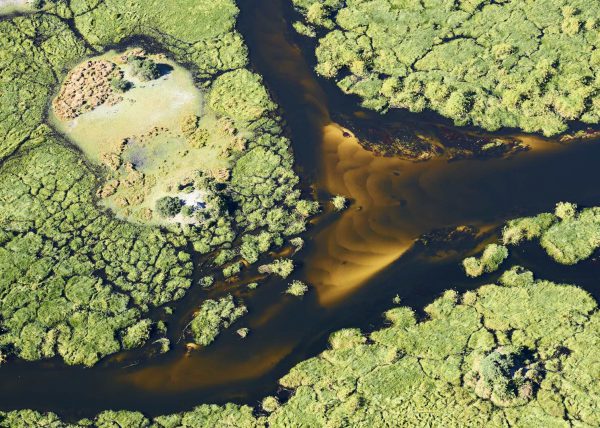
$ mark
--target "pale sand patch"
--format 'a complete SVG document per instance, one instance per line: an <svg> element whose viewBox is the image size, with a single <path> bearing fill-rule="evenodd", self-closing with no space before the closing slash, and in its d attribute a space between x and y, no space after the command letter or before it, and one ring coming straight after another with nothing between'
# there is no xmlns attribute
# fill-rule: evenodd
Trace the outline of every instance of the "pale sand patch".
<svg viewBox="0 0 600 428"><path fill-rule="evenodd" d="M183 203L185 206L189 206L199 210L204 209L198 204L204 204L207 194L207 192L200 190L196 190L189 193L180 193L176 195ZM171 222L175 223L188 224L193 224L197 221L192 217L185 217L180 213L171 219Z"/></svg>
<svg viewBox="0 0 600 428"><path fill-rule="evenodd" d="M9 13L14 12L22 11L31 10L30 0L0 0L0 15Z"/></svg>
<svg viewBox="0 0 600 428"><path fill-rule="evenodd" d="M236 146L237 138L244 137L244 131L239 129L237 135L228 132L225 125L204 104L205 93L195 86L192 76L187 70L162 56L149 56L158 63L169 68L168 72L154 80L143 82L131 75L129 66L120 61L121 55L113 51L87 61L107 60L115 63L124 79L133 83L133 87L119 96L123 99L115 104L103 103L73 119L60 120L50 109L50 118L53 125L79 147L86 156L95 163L108 167L107 185L98 192L103 198L100 204L111 209L121 218L146 223L195 223L194 217L184 217L180 215L173 219L164 219L152 214L157 200L164 196L176 196L185 201L186 205L192 205L205 199L204 193L196 191L189 194L180 193L182 183L193 183L199 169L209 174L213 171L230 171L229 151ZM209 132L204 145L198 147L190 144L181 129L181 124L190 116L200 117L198 125Z"/></svg>
<svg viewBox="0 0 600 428"><path fill-rule="evenodd" d="M62 131L75 141L82 150L90 159L99 162L101 154L111 150L122 140L131 136L144 134L156 127L173 128L173 124L177 126L181 117L187 114L194 114L201 115L202 95L201 91L196 88L189 72L176 64L164 61L174 68L169 73L155 80L147 82L140 82L125 73L125 79L133 82L135 86L122 95L123 100L115 105L102 104L91 111L83 114L72 120L64 122L53 117L52 122Z"/></svg>
<svg viewBox="0 0 600 428"><path fill-rule="evenodd" d="M23 6L28 4L28 0L0 0L0 8L3 7L19 6Z"/></svg>

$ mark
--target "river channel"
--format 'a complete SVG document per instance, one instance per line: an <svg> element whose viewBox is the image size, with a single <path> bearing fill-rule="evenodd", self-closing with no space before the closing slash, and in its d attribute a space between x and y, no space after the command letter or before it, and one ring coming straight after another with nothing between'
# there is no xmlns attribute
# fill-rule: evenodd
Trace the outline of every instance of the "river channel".
<svg viewBox="0 0 600 428"><path fill-rule="evenodd" d="M333 84L316 76L309 41L300 40L290 31L293 12L284 0L254 0L240 3L239 29L249 46L252 67L260 74L280 107L289 129L297 161L297 168L307 191L324 202L325 212L315 219L304 237L306 245L295 257L299 267L291 279L301 279L311 285L311 291L301 299L281 294L290 280L267 279L257 290L251 292L234 284L219 284L210 291L193 291L176 307L170 326L174 350L164 355L121 354L107 359L92 369L69 367L56 360L31 363L16 360L0 369L0 409L30 408L55 412L69 419L91 416L107 408L139 410L151 416L190 409L196 404L233 402L255 405L266 395L278 392L277 379L284 375L293 365L324 350L330 332L346 327L358 327L367 330L382 326L381 313L392 306L394 295L418 311L446 289L468 290L495 279L493 274L477 280L466 279L459 265L461 259L495 237L504 220L552 209L556 201L572 201L584 206L596 205L600 200L596 159L600 159L600 144L589 142L566 145L533 136L511 135L530 145L530 150L507 157L450 161L443 157L423 162L413 162L390 156L377 156L364 148L353 135L357 126L391 126L402 122L402 126L436 130L439 126L452 127L441 118L392 113L381 118L359 108L356 99L343 95ZM179 337L200 299L222 295L228 291L244 299L250 313L239 322L251 329L251 334L243 341L230 329L208 348L188 353ZM593 259L567 271L557 266L542 252L533 248L526 254L521 248L513 252L509 261L533 268L538 275L561 281L572 279L599 298L600 287L595 288ZM468 230L460 226L470 226L479 232L451 242L433 239L434 245L414 244L419 237L437 231ZM338 214L327 208L327 200L338 193L352 201L348 209ZM337 119L349 116L355 117L353 128Z"/></svg>

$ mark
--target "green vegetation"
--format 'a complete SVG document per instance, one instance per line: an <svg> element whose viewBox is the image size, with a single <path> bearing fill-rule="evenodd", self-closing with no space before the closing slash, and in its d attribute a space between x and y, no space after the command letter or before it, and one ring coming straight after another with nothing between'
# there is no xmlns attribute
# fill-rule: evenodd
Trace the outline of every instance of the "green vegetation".
<svg viewBox="0 0 600 428"><path fill-rule="evenodd" d="M303 282L298 280L295 280L290 283L288 288L286 289L286 293L295 296L299 297L304 295L308 290L308 286Z"/></svg>
<svg viewBox="0 0 600 428"><path fill-rule="evenodd" d="M278 259L267 265L262 265L258 268L260 273L274 274L279 276L282 278L286 278L292 273L294 269L294 265L292 259Z"/></svg>
<svg viewBox="0 0 600 428"><path fill-rule="evenodd" d="M133 339L135 330L129 329L142 321L143 314L151 308L181 298L189 286L192 267L189 254L185 253L185 239L176 235L117 221L98 210L94 204L92 191L96 182L90 170L79 161L79 155L52 140L49 136L41 135L43 142L23 155L9 159L0 169L0 298L1 326L0 347L9 347L21 358L32 360L60 355L67 363L91 365L104 356L145 340Z"/></svg>
<svg viewBox="0 0 600 428"><path fill-rule="evenodd" d="M525 404L531 399L543 376L543 369L527 359L525 349L513 346L502 346L485 355L484 354L474 359L472 371L465 376L465 382L474 389L476 394L485 399L490 399L497 407L506 407Z"/></svg>
<svg viewBox="0 0 600 428"><path fill-rule="evenodd" d="M516 245L524 240L529 241L541 237L543 233L557 221L556 216L550 213L544 213L531 217L522 218L511 220L507 223L503 230L502 237L505 245Z"/></svg>
<svg viewBox="0 0 600 428"><path fill-rule="evenodd" d="M246 234L242 239L243 242L240 247L240 253L243 258L250 263L254 263L257 261L260 254L266 252L271 247L274 237L272 234L266 231L263 231L257 235Z"/></svg>
<svg viewBox="0 0 600 428"><path fill-rule="evenodd" d="M295 7L304 16L304 22L294 26L303 34L319 36L316 50L318 74L334 79L343 92L360 96L365 107L383 112L391 108L404 108L414 112L430 109L452 119L459 125L472 124L489 130L510 127L551 135L564 132L571 120L594 124L600 122L600 83L596 71L600 62L598 43L600 8L584 0L543 0L521 1L461 0L453 2L438 0L423 2L384 0L293 0Z"/></svg>
<svg viewBox="0 0 600 428"><path fill-rule="evenodd" d="M129 56L127 60L127 64L130 65L132 75L142 81L148 81L156 79L161 75L160 71L157 65L152 59L138 56Z"/></svg>
<svg viewBox="0 0 600 428"><path fill-rule="evenodd" d="M246 122L257 120L274 110L276 106L271 100L259 76L245 69L241 69L228 73L218 78L212 88L209 102L210 106L215 112L230 116L233 120ZM237 97L231 96L236 93Z"/></svg>
<svg viewBox="0 0 600 428"><path fill-rule="evenodd" d="M596 301L579 287L536 279L532 272L513 265L496 282L462 294L450 289L425 308L426 319L419 321L411 308L395 307L384 314L388 325L369 334L350 328L333 333L330 338L330 348L318 356L300 363L280 380L281 387L292 391L291 397L281 404L276 396L265 397L260 406L262 412L256 417L250 407L202 405L191 411L149 419L136 412L103 412L92 421L98 426L182 427L267 427L386 426L598 426L600 422L600 385L597 381L600 355L592 351L600 345L600 312ZM578 211L574 204L558 203L555 214L545 214L509 222L504 230L510 245L526 238L543 238L548 231L569 221L568 232L579 238L585 235L598 210L591 208ZM223 299L207 301L190 324L198 343L207 344L247 310L230 295ZM56 415L23 410L0 414L0 426L63 425ZM142 321L127 328L125 335L127 346L135 346L148 335L149 321ZM483 253L490 252L486 266L500 263L505 257L507 248L492 244ZM573 239L556 241L570 249ZM224 251L223 260L229 260L234 252ZM241 327L237 333L243 338L249 331ZM71 426L87 426L85 420Z"/></svg>
<svg viewBox="0 0 600 428"><path fill-rule="evenodd" d="M132 87L132 83L128 81L121 78L113 78L111 81L111 85L112 87L116 92L123 93L127 91Z"/></svg>
<svg viewBox="0 0 600 428"><path fill-rule="evenodd" d="M207 288L213 285L214 283L214 277L212 276L204 276L206 277L202 277L198 282L198 284L204 288Z"/></svg>
<svg viewBox="0 0 600 428"><path fill-rule="evenodd" d="M0 21L0 50L3 54L0 59L0 160L4 159L26 143L41 143L40 139L32 139L33 134L41 132L45 127L42 121L48 100L52 93L52 89L58 82L56 76L60 75L64 66L84 56L87 52L84 43L73 34L65 23L56 17L33 15ZM36 44L32 42L36 36L45 43Z"/></svg>
<svg viewBox="0 0 600 428"><path fill-rule="evenodd" d="M260 77L247 69L247 52L235 28L237 9L233 1L176 0L167 8L159 1L45 1L43 12L0 20L0 333L0 363L8 352L30 361L58 356L69 364L92 365L108 354L141 346L154 334L166 335L166 325L149 318L155 307L170 315L172 302L182 297L191 285L192 252L217 254L213 262L228 278L244 268L239 256L252 264L273 247L289 243L300 249L307 218L318 210L318 203L301 199L288 139L284 135L282 121ZM331 349L294 367L280 382L292 395L285 403L268 396L261 404L263 412L236 405L202 405L188 412L150 419L135 411L105 411L92 420L64 425L56 415L24 410L0 413L0 426L196 427L415 426L600 426L600 387L598 383L600 320L597 303L580 288L535 279L532 273L513 267L498 282L460 295L452 289L424 309L429 318L419 322L411 309L399 306L386 313L387 327L366 335L356 329L344 329L330 336ZM435 2L339 1L295 0L307 17L304 34L327 32L319 48L319 73L337 78L345 91L363 96L367 107L383 110L390 107L432 108L462 123L472 123L492 129L507 125L553 133L563 131L568 120L598 121L597 87L596 14L583 0L566 3L494 1ZM189 65L210 114L189 116L181 125L182 141L192 149L215 150L214 139L223 142L219 168L194 170L194 174L175 184L161 211L167 217L178 216L171 200L201 195L203 204L186 205L185 220L154 224L121 220L97 205L98 186L106 190L105 170L92 169L84 155L59 139L44 122L45 105L71 65L131 36L150 35L176 61ZM600 245L600 209L558 203L555 213L509 222L502 236L506 245L537 238L548 253L560 263L573 264L590 256ZM189 325L196 344L207 345L248 310L231 296L205 301ZM494 244L465 266L469 275L495 270L508 255L505 247ZM287 278L295 268L292 259L279 259L258 269ZM156 64L133 59L131 66L142 80L158 77ZM145 179L131 162L126 168L134 181ZM305 291L306 285L293 280L293 295ZM215 279L204 276L199 285L208 287ZM156 341L168 350L170 341L163 336ZM399 18L411 21L399 27Z"/></svg>
<svg viewBox="0 0 600 428"><path fill-rule="evenodd" d="M303 238L299 237L295 237L290 240L290 244L294 247L294 251L296 252L300 251L303 247L304 246L304 242Z"/></svg>
<svg viewBox="0 0 600 428"><path fill-rule="evenodd" d="M463 262L463 266L467 275L471 277L476 277L480 276L484 273L493 272L497 270L502 263L508 256L508 249L504 246L496 244L489 244L483 252L482 256L478 259L474 257L466 258Z"/></svg>
<svg viewBox="0 0 600 428"><path fill-rule="evenodd" d="M237 261L231 264L222 269L223 277L228 278L238 274L241 270L243 266L242 262Z"/></svg>
<svg viewBox="0 0 600 428"><path fill-rule="evenodd" d="M343 211L347 206L347 200L344 196L340 195L337 195L332 198L331 202L333 206L336 211Z"/></svg>
<svg viewBox="0 0 600 428"><path fill-rule="evenodd" d="M173 217L180 213L182 209L182 202L179 198L175 197L166 196L161 198L156 201L156 210L160 216L165 217Z"/></svg>
<svg viewBox="0 0 600 428"><path fill-rule="evenodd" d="M539 239L540 244L553 259L562 264L571 265L588 258L600 247L600 207L587 208L577 211L577 206L570 203L558 203L554 213L546 213L531 217L522 218L509 221L503 231L503 240L505 244L515 245L525 240Z"/></svg>
<svg viewBox="0 0 600 428"><path fill-rule="evenodd" d="M589 294L579 288L535 279L531 273L515 267L501 276L499 284L490 284L461 295L450 290L424 309L429 319L419 322L412 310L406 307L395 307L384 314L389 326L366 335L355 329L345 329L330 335L330 350L299 364L280 380L282 387L293 390L290 399L281 404L276 397L266 397L260 405L266 416L254 416L251 407L202 405L189 412L159 417L151 420L136 412L105 412L95 417L96 426L183 427L260 427L401 426L583 426L598 426L600 422L600 386L597 381L597 368L600 364L600 355L591 351L600 345L600 315L597 304ZM0 414L0 426L62 425L56 415L23 410Z"/></svg>
<svg viewBox="0 0 600 428"><path fill-rule="evenodd" d="M501 285L489 285L461 296L451 290L426 308L431 319L418 323L409 308L395 308L385 314L392 326L370 334L368 339L357 330L343 330L330 337L332 348L319 356L299 364L280 381L284 387L296 389L292 398L269 416L269 426L465 426L501 426L505 424L528 426L532 422L546 426L568 426L569 422L597 425L600 394L592 375L597 359L584 349L599 340L597 305L589 295L578 288L541 281L521 273L519 284L504 277ZM531 357L527 360L522 349L530 349ZM481 380L483 388L479 389L471 382Z"/></svg>
<svg viewBox="0 0 600 428"><path fill-rule="evenodd" d="M206 300L202 305L199 311L194 317L190 325L191 332L195 342L200 345L206 346L213 342L222 330L229 327L239 318L247 313L247 309L244 305L235 303L233 296L228 295L218 300Z"/></svg>
<svg viewBox="0 0 600 428"><path fill-rule="evenodd" d="M280 404L277 398L278 397L268 396L263 399L261 405L263 409L263 410L269 413L271 413L279 408Z"/></svg>
<svg viewBox="0 0 600 428"><path fill-rule="evenodd" d="M219 0L200 5L193 0L177 0L166 9L163 1L96 1L46 2L42 11L26 15L8 17L0 21L0 244L0 352L31 360L60 356L66 363L92 365L108 354L143 345L151 335L165 333L149 316L150 310L179 300L191 285L192 250L205 255L226 247L239 254L233 244L240 235L256 236L254 251L243 252L252 260L305 230L307 217L316 212L318 204L301 199L289 141L284 135L283 123L259 76L245 69L248 53L234 27L238 10L232 0ZM153 181L127 140L93 140L94 135L107 135L116 129L103 123L85 137L97 146L74 151L43 122L49 99L72 67L133 35L149 35L169 56L140 54L146 61L133 60L122 71L117 57L110 66L119 72L105 76L109 90L124 98L166 82L180 82L176 63L188 65L202 101L190 126L172 130L183 136L151 135L183 146L181 153L199 146L217 154L222 165L209 172L200 161L190 175L173 184L172 190L149 199L136 216L129 215ZM149 220L154 203L163 196L184 199L201 196L203 205L186 208L185 217L181 213L158 224ZM139 69L141 79L158 76L149 62L173 64L173 71L147 84L137 81L125 94L123 83L111 79L127 78L129 68ZM107 156L103 168L97 168L102 154L93 151L104 144L119 146L127 160ZM118 97L97 108L120 108ZM127 121L135 125L145 124L150 114ZM98 111L85 111L77 118L82 123ZM132 135L146 143L145 131ZM129 187L123 195L119 189L124 182ZM204 326L200 319L196 323L197 333ZM214 332L211 324L203 341ZM100 205L97 197L118 216ZM165 215L175 213L166 206ZM117 174L110 165L121 167ZM116 204L122 195L123 207Z"/></svg>

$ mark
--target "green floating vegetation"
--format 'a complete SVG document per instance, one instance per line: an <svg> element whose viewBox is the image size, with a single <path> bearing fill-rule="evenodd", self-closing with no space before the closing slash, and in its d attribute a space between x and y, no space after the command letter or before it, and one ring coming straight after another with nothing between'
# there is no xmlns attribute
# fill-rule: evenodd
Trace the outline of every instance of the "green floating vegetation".
<svg viewBox="0 0 600 428"><path fill-rule="evenodd" d="M167 305L182 297L191 285L192 253L206 254L227 248L236 256L242 252L232 244L246 234L244 255L255 262L262 253L305 230L307 217L319 209L315 202L302 200L289 141L283 134L284 124L260 77L247 69L247 50L235 28L238 9L232 0L199 3L194 0L176 0L167 7L160 1L117 1L58 0L45 2L42 10L32 14L6 17L0 21L0 230L0 352L30 360L59 356L69 364L92 365L108 354L143 345L151 335L165 333L147 315L152 308ZM53 92L69 75L67 71L87 59L104 74L101 97L79 112L80 104L69 104L64 112L70 117L86 113L112 96L127 98L146 84L143 79L157 77L156 68L148 60L187 65L205 104L214 110L210 120L240 148L225 153L227 164L212 175L202 171L173 191L181 201L202 188L206 207L181 209L181 220L152 225L146 218L126 222L98 204L107 183L105 173L87 153L74 150L66 141L60 140L43 120ZM140 54L122 71L117 63L100 58L107 48L139 34L149 38L167 54ZM212 135L207 136L206 117L197 116L181 123L181 131L192 149L210 147ZM116 177L120 181L143 182L144 177L131 161L126 178ZM128 68L135 68L144 75L129 81ZM127 91L119 79L134 83ZM160 85L163 76L147 85ZM168 78L175 79L176 66Z"/></svg>
<svg viewBox="0 0 600 428"><path fill-rule="evenodd" d="M484 250L480 258L469 257L463 260L463 266L467 275L471 277L477 277L482 275L482 274L496 271L502 263L508 256L508 250L505 246L496 244L489 244Z"/></svg>
<svg viewBox="0 0 600 428"><path fill-rule="evenodd" d="M343 211L347 206L347 202L348 204L347 198L342 195L336 195L331 199L331 203L336 211Z"/></svg>
<svg viewBox="0 0 600 428"><path fill-rule="evenodd" d="M280 381L283 387L295 389L292 398L269 416L269 426L501 426L505 425L528 426L532 423L545 426L594 425L599 423L600 390L593 379L598 357L591 355L585 347L600 340L599 319L595 301L584 291L575 287L534 280L532 276L516 269L497 285L489 285L462 295L450 290L425 309L430 319L419 323L410 309L403 307L390 310L385 314L391 325L366 337L357 330L343 330L331 336L331 348L319 356L301 363Z"/></svg>
<svg viewBox="0 0 600 428"><path fill-rule="evenodd" d="M285 292L293 296L300 297L304 295L308 290L308 285L303 282L298 280L293 280L289 285Z"/></svg>
<svg viewBox="0 0 600 428"><path fill-rule="evenodd" d="M195 408L191 411L179 414L160 416L151 420L139 412L127 411L104 411L92 420L88 419L81 420L76 423L65 423L55 414L51 413L45 414L30 410L24 410L5 413L0 411L0 427L12 428L50 427L55 428L79 428L86 427L109 428L121 427L134 428L250 428L266 427L264 422L258 420L253 416L251 407L228 404L223 406L211 405L202 405Z"/></svg>
<svg viewBox="0 0 600 428"><path fill-rule="evenodd" d="M361 96L365 107L383 112L391 108L404 108L414 112L430 109L454 120L457 125L471 124L490 130L513 126L528 132L542 132L548 136L564 132L572 120L592 124L600 122L600 81L596 72L600 64L599 41L600 8L586 0L538 0L524 1L462 0L457 1L433 0L424 2L387 0L292 0L305 21L293 25L301 34L318 37L316 70L321 75L333 79L344 92Z"/></svg>
<svg viewBox="0 0 600 428"><path fill-rule="evenodd" d="M292 259L278 259L269 264L259 266L259 273L270 274L274 274L279 276L282 278L286 278L292 273L294 269L294 265Z"/></svg>
<svg viewBox="0 0 600 428"><path fill-rule="evenodd" d="M202 405L191 411L150 419L137 412L103 412L93 420L71 425L63 424L57 416L25 410L0 413L0 426L86 426L93 422L96 426L161 427L245 427L448 426L512 426L591 427L600 425L600 385L597 381L600 355L592 351L600 345L600 315L597 304L589 294L578 287L534 279L532 273L515 267L503 273L498 284L492 284L461 294L450 290L424 309L429 318L419 322L410 307L395 307L384 314L389 326L366 335L357 329L345 329L330 335L330 348L318 356L300 363L281 379L281 385L294 391L288 401L281 403L274 397L266 397L260 406L267 415L255 416L251 407L228 404L224 406Z"/></svg>
<svg viewBox="0 0 600 428"><path fill-rule="evenodd" d="M600 385L597 381L600 354L592 351L600 345L600 314L597 303L587 292L575 286L536 279L531 272L515 265L501 275L497 282L461 294L451 289L425 308L426 319L419 321L411 308L396 307L384 313L388 326L368 334L348 327L330 335L330 349L299 364L280 380L281 386L292 391L291 397L282 403L275 397L266 397L261 404L262 414L255 415L251 407L228 404L224 406L202 405L191 411L150 419L137 412L103 412L94 419L66 425L55 415L24 410L0 413L0 426L18 427L44 424L57 426L83 426L196 427L260 427L403 426L514 426L591 427L600 425ZM558 203L554 214L545 214L509 222L505 229L506 243L515 244L526 238L543 237L548 231L567 222L575 222L566 230L578 237L584 236L598 210L594 208L578 211L574 204ZM228 297L203 306L195 321L199 323L200 342L213 340L221 328L234 322L246 310ZM127 337L133 342L147 333L147 323L127 329ZM505 254L506 249L496 244L493 253ZM558 245L573 246L568 241L558 241ZM237 331L242 337L249 332L243 328Z"/></svg>
<svg viewBox="0 0 600 428"><path fill-rule="evenodd" d="M498 407L506 407L526 404L532 397L543 376L543 367L528 357L526 348L511 346L501 346L489 353L483 354L474 360L472 370L465 377L465 383L473 389L477 395L484 399L488 399Z"/></svg>
<svg viewBox="0 0 600 428"><path fill-rule="evenodd" d="M200 309L191 322L190 327L192 335L196 344L206 346L213 342L222 330L227 328L231 325L239 318L247 313L247 308L242 304L236 304L232 295L228 295L218 300L207 299L202 305Z"/></svg>
<svg viewBox="0 0 600 428"><path fill-rule="evenodd" d="M503 240L505 244L517 245L524 240L538 239L545 251L556 261L562 264L571 265L588 258L600 247L600 207L585 208L578 211L576 205L571 203L558 203L554 213L545 213L530 217L521 218L509 221L503 230Z"/></svg>
<svg viewBox="0 0 600 428"><path fill-rule="evenodd" d="M184 237L114 220L96 208L91 190L95 185L95 177L74 152L44 136L43 142L23 155L9 159L0 170L0 306L1 321L0 347L11 349L21 358L32 360L60 355L67 363L92 365L104 356L144 342L150 322L142 316L152 307L159 306L182 297L191 284L192 266Z"/></svg>

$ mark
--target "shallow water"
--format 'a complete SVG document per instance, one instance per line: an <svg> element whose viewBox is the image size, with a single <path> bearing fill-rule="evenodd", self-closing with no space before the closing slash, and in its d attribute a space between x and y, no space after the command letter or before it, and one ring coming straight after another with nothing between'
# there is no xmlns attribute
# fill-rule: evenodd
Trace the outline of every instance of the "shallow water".
<svg viewBox="0 0 600 428"><path fill-rule="evenodd" d="M169 326L174 344L201 299L231 292L244 298L250 313L238 323L251 329L249 337L242 341L231 328L208 348L186 355L181 342L170 353L149 359L139 354L120 354L91 369L66 367L56 360L37 363L14 361L0 369L0 409L29 408L54 411L73 419L109 408L137 409L151 415L184 410L204 402L217 403L232 401L256 405L263 396L277 391L277 380L296 363L325 349L328 333L343 327L353 326L370 329L381 325L380 313L392 306L392 298L398 294L406 304L420 309L447 288L469 289L494 279L494 274L478 280L466 279L458 262L469 251L493 235L494 229L508 218L548 210L559 200L573 201L585 206L599 203L595 160L600 156L600 145L591 143L563 146L533 137L522 137L534 143L531 151L506 159L451 161L440 159L416 164L391 157L377 157L360 146L333 118L356 114L356 101L341 95L333 85L314 76L310 51L297 45L287 32L290 24L283 19L291 13L280 0L241 2L240 30L248 42L253 66L261 74L288 122L301 176L325 203L332 194L344 194L353 202L342 214L327 212L317 219L306 236L306 246L295 258L302 265L292 277L308 281L314 289L301 299L281 294L289 281L268 279L253 293L231 284L219 284L211 291L193 290L177 307ZM568 280L570 275L599 298L595 283L596 261L585 262L574 270L556 266L542 252L534 250L526 257L521 249L514 251L510 260L546 273L550 279ZM477 226L485 232L479 238L465 243L441 244L437 247L411 246L420 235L442 228L452 228L465 224ZM377 121L379 127L399 121L418 128L434 128L439 125L428 118L394 114ZM366 120L355 123L372 126L373 121ZM373 114L366 112L358 116L369 119ZM249 272L243 281L252 282Z"/></svg>

